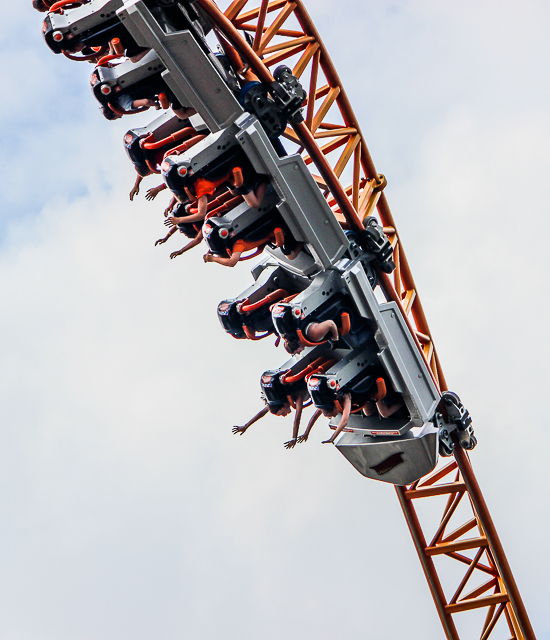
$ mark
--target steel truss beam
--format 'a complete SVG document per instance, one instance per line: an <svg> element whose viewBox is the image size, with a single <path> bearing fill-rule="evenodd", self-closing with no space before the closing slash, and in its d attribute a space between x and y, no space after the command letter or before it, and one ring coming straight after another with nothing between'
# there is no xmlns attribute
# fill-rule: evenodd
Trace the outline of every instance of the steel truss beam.
<svg viewBox="0 0 550 640"><path fill-rule="evenodd" d="M440 390L446 390L447 386L422 306L396 225L383 191L385 180L376 170L356 117L335 68L317 31L301 0L261 0L260 5L251 9L249 0L234 0L223 13L212 0L197 0L202 9L209 15L223 44L232 46L243 63L242 73L252 72L269 86L274 80L271 70L284 62L309 90L304 122L286 129L285 137L296 144L306 163L316 167L319 174L313 173L336 217L351 228L360 229L365 216L377 214L393 246L396 269L391 278L381 273L381 285L388 298L397 302ZM397 494L411 533L447 638L451 640L460 640L455 621L457 614L487 610L479 638L485 640L504 627L508 630L510 640L535 640L535 636L495 528L466 453L457 447L454 461L407 487L396 487ZM446 499L440 522L434 535L427 541L415 504L421 498L430 500L430 507L439 499ZM449 597L445 593L436 566L442 558L451 560L465 571ZM347 172L351 178L351 185L344 189L339 180ZM463 524L455 525L465 507L469 512Z"/></svg>
<svg viewBox="0 0 550 640"><path fill-rule="evenodd" d="M438 613L448 640L460 640L454 618L457 614L487 609L480 635L480 640L487 640L497 628L508 626L510 640L534 640L535 636L495 527L482 495L467 454L457 446L454 460L420 480L407 487L396 487L397 494L430 588ZM431 497L432 512L436 500L446 498L439 523L434 534L428 540L414 502ZM463 568L463 576L455 586L447 590L450 595L446 596L438 572L436 562L442 559L454 560L455 568Z"/></svg>

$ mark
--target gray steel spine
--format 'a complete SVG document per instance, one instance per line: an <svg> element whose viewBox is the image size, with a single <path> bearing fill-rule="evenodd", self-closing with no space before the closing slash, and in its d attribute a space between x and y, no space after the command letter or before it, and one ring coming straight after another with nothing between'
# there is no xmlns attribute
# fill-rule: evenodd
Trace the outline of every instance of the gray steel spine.
<svg viewBox="0 0 550 640"><path fill-rule="evenodd" d="M223 77L223 68L217 63L214 54L207 54L197 42L193 34L189 31L170 33L164 32L142 0L133 0L124 4L118 12L120 19L139 45L153 48L162 60L166 68L163 77L182 105L195 108L204 120L210 131L215 132L232 124L238 116L242 114L243 110Z"/></svg>
<svg viewBox="0 0 550 640"><path fill-rule="evenodd" d="M238 119L236 123L240 130L236 138L258 172L268 174L275 189L281 198L281 202L277 208L293 234L296 240L306 242L317 264L324 269L331 267L343 254L349 244L345 235L301 157L296 155L279 158L257 119L249 113Z"/></svg>
<svg viewBox="0 0 550 640"><path fill-rule="evenodd" d="M440 397L439 391L435 385L424 360L419 353L401 314L394 302L378 303L361 266L356 263L343 272L343 278L355 302L365 317L373 320L376 324L375 339L380 350L378 354L390 378L395 390L403 396L411 415L413 426L421 426L427 421L432 419Z"/></svg>

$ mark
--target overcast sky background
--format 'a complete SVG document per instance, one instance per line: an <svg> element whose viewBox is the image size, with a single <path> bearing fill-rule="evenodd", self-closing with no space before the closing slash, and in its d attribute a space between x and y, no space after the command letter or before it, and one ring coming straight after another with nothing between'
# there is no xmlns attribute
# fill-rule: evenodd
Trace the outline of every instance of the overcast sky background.
<svg viewBox="0 0 550 640"><path fill-rule="evenodd" d="M201 249L170 262L180 239L158 248L152 245L164 233L162 214L167 198L145 203L144 190L132 205L127 198L135 175L121 144L122 134L139 119L110 123L102 118L88 87L89 67L49 53L40 36L41 16L30 9L30 0L5 5L0 26L1 65L0 226L0 640L233 640L386 638L437 639L444 637L393 487L362 478L334 448L319 444L329 430L320 422L308 443L288 452L282 447L292 431L291 421L268 417L241 438L230 432L260 408L258 375L286 360L271 344L236 341L223 333L216 318L216 303L241 291L250 283L249 265L228 269L202 262ZM312 1L307 5L343 79L377 167L389 179L387 191L450 387L459 393L473 415L479 445L471 457L539 639L550 639L547 577L550 573L548 451L549 342L548 317L549 234L547 190L550 161L549 87L550 7L544 1Z"/></svg>

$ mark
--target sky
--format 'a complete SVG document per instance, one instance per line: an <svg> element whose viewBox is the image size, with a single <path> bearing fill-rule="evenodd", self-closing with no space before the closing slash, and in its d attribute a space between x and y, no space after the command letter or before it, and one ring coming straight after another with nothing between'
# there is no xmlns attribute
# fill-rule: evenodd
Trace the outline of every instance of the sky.
<svg viewBox="0 0 550 640"><path fill-rule="evenodd" d="M329 430L319 423L308 442L289 452L282 447L292 431L291 421L268 417L241 438L230 433L260 408L259 375L285 361L284 355L270 344L233 340L221 330L215 312L218 301L238 295L251 281L248 262L233 269L203 264L200 249L172 261L168 257L179 241L158 247L166 198L145 202L146 182L135 203L127 199L135 174L122 149L122 135L131 126L148 122L150 114L108 123L96 107L87 82L91 67L50 54L40 35L41 18L26 0L4 6L0 30L3 142L0 146L0 345L0 640L174 640L340 639L366 637L436 640L443 634L393 487L362 478L333 447L320 445ZM539 640L550 639L547 579L550 569L547 398L550 384L547 279L550 272L547 175L550 168L549 5L541 1L389 1L317 0L306 3L346 87L377 167L388 179L387 193L448 381L470 410L479 444L471 458Z"/></svg>

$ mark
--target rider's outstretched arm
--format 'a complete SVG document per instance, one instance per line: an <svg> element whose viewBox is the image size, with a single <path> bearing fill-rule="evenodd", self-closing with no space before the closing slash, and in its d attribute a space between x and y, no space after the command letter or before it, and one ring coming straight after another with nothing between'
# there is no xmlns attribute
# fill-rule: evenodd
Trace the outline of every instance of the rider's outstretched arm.
<svg viewBox="0 0 550 640"><path fill-rule="evenodd" d="M318 419L322 414L321 410L317 409L314 413L309 422L306 428L306 432L297 438L297 443L306 442L309 436L314 425Z"/></svg>
<svg viewBox="0 0 550 640"><path fill-rule="evenodd" d="M241 435L246 432L249 427L256 422L266 415L269 410L268 405L260 411L243 426L235 426L231 429L234 434L238 434L237 433Z"/></svg>
<svg viewBox="0 0 550 640"><path fill-rule="evenodd" d="M330 439L323 441L323 443L333 443L334 441L347 425L351 411L351 394L347 393L344 396L344 405L343 409L342 418L338 426L333 434Z"/></svg>

